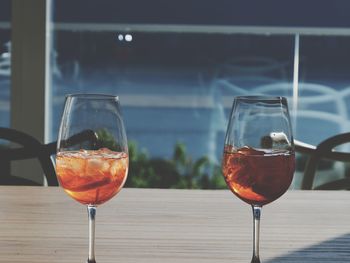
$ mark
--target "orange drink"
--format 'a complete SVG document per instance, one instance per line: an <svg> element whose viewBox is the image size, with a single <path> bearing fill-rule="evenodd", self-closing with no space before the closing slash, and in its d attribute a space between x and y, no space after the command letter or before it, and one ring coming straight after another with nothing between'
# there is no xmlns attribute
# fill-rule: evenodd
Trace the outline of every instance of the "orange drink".
<svg viewBox="0 0 350 263"><path fill-rule="evenodd" d="M56 159L56 168L57 176L61 186L67 194L82 204L93 205L99 205L109 200L120 191L126 181L128 169L128 155L123 152L116 152L106 149L102 149L98 150L88 150L74 151L58 152Z"/></svg>

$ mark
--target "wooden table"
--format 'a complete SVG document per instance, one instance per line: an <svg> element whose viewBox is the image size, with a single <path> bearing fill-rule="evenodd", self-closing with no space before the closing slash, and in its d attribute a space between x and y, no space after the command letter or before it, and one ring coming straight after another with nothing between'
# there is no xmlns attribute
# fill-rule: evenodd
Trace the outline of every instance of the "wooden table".
<svg viewBox="0 0 350 263"><path fill-rule="evenodd" d="M187 190L127 189L123 189L116 198L98 208L96 232L96 251L98 263L158 262L167 263L189 262L198 263L250 262L252 243L252 217L250 207L232 195L230 191ZM60 188L50 187L10 187L2 186L0 190L0 199L2 203L0 210L0 262L55 263L55 262L84 263L87 256L88 231L86 208L72 200ZM288 262L350 262L350 192L340 191L290 191L281 198L263 209L261 228L261 257L263 263Z"/></svg>

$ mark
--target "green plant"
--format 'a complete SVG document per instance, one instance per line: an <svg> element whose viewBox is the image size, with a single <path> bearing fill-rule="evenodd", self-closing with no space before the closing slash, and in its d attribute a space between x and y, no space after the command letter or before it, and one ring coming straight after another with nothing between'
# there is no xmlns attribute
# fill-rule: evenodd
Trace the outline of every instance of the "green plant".
<svg viewBox="0 0 350 263"><path fill-rule="evenodd" d="M222 175L220 166L211 162L206 156L202 157L194 161L191 156L188 155L185 145L181 143L177 143L175 146L173 156L171 160L156 158L150 158L147 152L144 150L139 151L136 142L129 142L129 160L130 162L128 179L125 186L130 187L157 188L179 188L202 189L227 189Z"/></svg>

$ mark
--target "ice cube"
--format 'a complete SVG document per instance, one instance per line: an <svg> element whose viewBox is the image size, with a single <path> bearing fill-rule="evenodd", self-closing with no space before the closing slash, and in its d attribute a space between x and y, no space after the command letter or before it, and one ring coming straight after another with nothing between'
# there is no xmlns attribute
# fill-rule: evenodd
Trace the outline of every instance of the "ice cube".
<svg viewBox="0 0 350 263"><path fill-rule="evenodd" d="M82 173L83 170L84 172L84 168L85 164L84 160L78 159L73 160L75 159L69 161L70 163L70 169L74 171L76 173Z"/></svg>
<svg viewBox="0 0 350 263"><path fill-rule="evenodd" d="M101 174L102 174L107 171L110 167L109 163L108 162L103 160L104 159L96 158L91 158L93 159L88 159L86 163L86 175L89 176L95 176Z"/></svg>
<svg viewBox="0 0 350 263"><path fill-rule="evenodd" d="M124 176L124 174L126 170L126 164L125 159L127 158L123 158L113 161L113 163L111 164L110 171L111 175L114 176Z"/></svg>
<svg viewBox="0 0 350 263"><path fill-rule="evenodd" d="M83 173L85 169L85 160L81 159L78 153L66 153L60 158L59 158L61 163L59 164L61 165L69 170L76 175L79 175Z"/></svg>

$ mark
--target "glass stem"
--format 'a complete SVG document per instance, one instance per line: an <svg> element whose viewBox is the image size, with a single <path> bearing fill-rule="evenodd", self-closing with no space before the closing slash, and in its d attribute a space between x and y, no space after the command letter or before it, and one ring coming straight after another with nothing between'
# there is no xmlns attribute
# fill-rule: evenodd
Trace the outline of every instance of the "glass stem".
<svg viewBox="0 0 350 263"><path fill-rule="evenodd" d="M253 255L251 263L260 263L259 252L259 245L260 227L260 219L262 207L257 205L254 205L252 206L253 214Z"/></svg>
<svg viewBox="0 0 350 263"><path fill-rule="evenodd" d="M96 210L96 206L90 205L88 205L87 208L88 212L89 226L89 251L87 263L96 263L95 258L95 220Z"/></svg>

